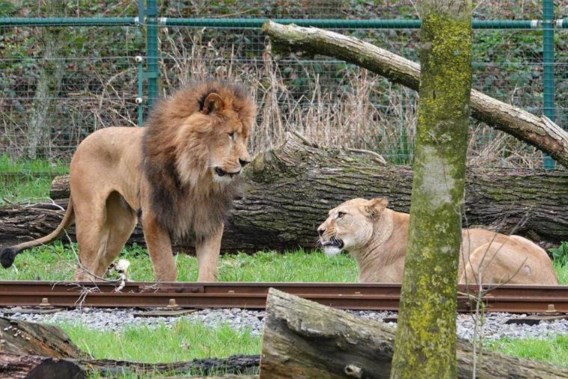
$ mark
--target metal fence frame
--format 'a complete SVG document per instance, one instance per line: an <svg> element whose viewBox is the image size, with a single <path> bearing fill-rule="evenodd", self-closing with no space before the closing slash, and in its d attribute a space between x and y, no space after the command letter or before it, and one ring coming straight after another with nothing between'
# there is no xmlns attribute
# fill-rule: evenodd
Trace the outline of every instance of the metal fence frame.
<svg viewBox="0 0 568 379"><path fill-rule="evenodd" d="M265 18L174 18L158 17L157 0L138 0L138 17L92 17L88 18L70 17L22 18L9 17L0 18L0 27L20 26L35 27L62 26L135 26L146 29L146 55L135 57L138 64L138 92L136 101L138 105L138 124L142 126L144 115L144 106L150 108L158 96L159 80L159 63L158 28L172 26L224 28L258 29L269 19ZM554 35L555 29L568 29L568 18L554 20L554 0L542 0L543 15L542 19L526 20L473 20L473 29L530 29L543 30L543 114L555 122L555 89L554 76L555 52ZM285 19L271 19L277 23L324 28L343 29L419 29L421 24L420 20L392 19L351 20L333 19ZM555 161L548 156L544 156L544 169L554 169Z"/></svg>

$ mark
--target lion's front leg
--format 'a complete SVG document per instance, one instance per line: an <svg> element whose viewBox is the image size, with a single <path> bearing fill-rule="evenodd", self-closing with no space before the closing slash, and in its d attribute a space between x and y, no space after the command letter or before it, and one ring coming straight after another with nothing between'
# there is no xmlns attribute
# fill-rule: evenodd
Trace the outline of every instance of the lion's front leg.
<svg viewBox="0 0 568 379"><path fill-rule="evenodd" d="M150 257L153 265L155 277L157 281L175 281L177 275L174 257L172 252L171 241L168 231L162 227L152 215L147 214L143 214L142 221L142 225L145 239Z"/></svg>
<svg viewBox="0 0 568 379"><path fill-rule="evenodd" d="M196 245L196 254L198 262L198 270L199 268L198 279L199 282L210 282L217 281L218 265L222 237L224 228L222 223L214 232L202 238L197 238Z"/></svg>

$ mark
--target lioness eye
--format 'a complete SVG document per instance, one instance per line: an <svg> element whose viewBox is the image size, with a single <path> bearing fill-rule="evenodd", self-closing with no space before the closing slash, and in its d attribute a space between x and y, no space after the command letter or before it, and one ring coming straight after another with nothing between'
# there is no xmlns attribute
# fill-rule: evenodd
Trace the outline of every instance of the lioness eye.
<svg viewBox="0 0 568 379"><path fill-rule="evenodd" d="M344 212L338 212L337 214L337 218L339 219L343 217L343 215L344 217L346 213Z"/></svg>

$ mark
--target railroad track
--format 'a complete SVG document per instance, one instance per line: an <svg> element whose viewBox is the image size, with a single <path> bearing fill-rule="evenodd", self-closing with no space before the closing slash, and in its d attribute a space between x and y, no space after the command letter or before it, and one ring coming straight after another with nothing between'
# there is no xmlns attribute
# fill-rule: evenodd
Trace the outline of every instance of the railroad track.
<svg viewBox="0 0 568 379"><path fill-rule="evenodd" d="M0 281L0 307L74 308L79 307L126 307L168 309L238 308L257 309L265 309L268 288L272 287L326 305L341 309L364 310L382 310L397 311L400 297L401 285L387 284L320 283L211 283L171 282L158 284L150 282L127 282L120 292L116 291L117 283L107 282L89 283L30 281ZM485 312L493 312L560 314L568 314L568 286L536 286L504 285L495 288L481 287L481 294ZM475 309L480 290L477 286L458 286L458 312L467 313Z"/></svg>

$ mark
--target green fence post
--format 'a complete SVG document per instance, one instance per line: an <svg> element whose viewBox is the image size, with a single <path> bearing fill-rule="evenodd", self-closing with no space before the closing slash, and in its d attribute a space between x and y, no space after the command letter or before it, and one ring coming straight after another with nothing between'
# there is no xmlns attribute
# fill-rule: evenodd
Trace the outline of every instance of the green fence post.
<svg viewBox="0 0 568 379"><path fill-rule="evenodd" d="M135 58L137 65L137 95L136 99L137 109L137 122L138 126L143 126L144 118L144 85L145 75L144 64L144 60L143 56L139 55ZM145 0L138 0L138 7L137 26L138 26L136 35L141 38L141 27L145 24L144 20L145 16L144 3Z"/></svg>
<svg viewBox="0 0 568 379"><path fill-rule="evenodd" d="M159 76L158 61L158 25L156 0L147 0L146 5L146 17L145 22L147 31L146 36L147 60L147 70L146 77L148 80L147 88L148 92L148 109L151 108L158 94L158 80Z"/></svg>
<svg viewBox="0 0 568 379"><path fill-rule="evenodd" d="M554 8L554 0L543 0L543 88L543 112L546 117L555 122L555 110L554 93L555 89L554 78ZM544 157L544 169L551 170L555 168L555 162L550 156L546 155Z"/></svg>

